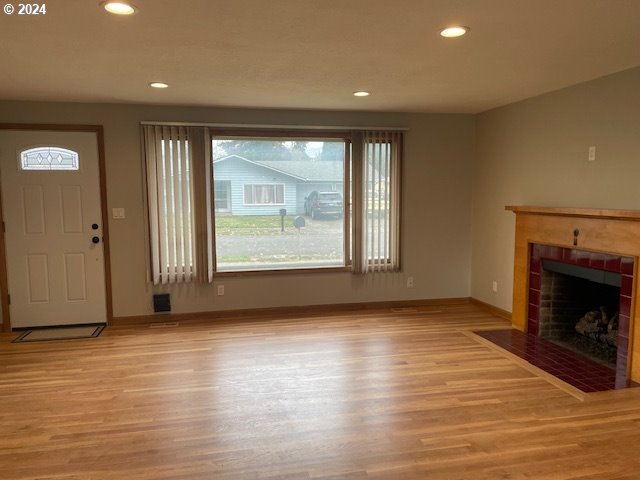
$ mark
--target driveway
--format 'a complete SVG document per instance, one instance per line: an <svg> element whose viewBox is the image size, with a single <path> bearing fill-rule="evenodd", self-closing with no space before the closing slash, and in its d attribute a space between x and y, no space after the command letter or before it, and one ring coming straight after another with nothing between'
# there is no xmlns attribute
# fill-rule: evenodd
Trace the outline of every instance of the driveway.
<svg viewBox="0 0 640 480"><path fill-rule="evenodd" d="M343 259L344 241L342 219L311 219L303 216L306 225L299 230L292 226L291 222L285 226L285 231L274 234L257 235L235 234L217 236L217 249L220 264L236 264L272 262L302 262L341 263Z"/></svg>

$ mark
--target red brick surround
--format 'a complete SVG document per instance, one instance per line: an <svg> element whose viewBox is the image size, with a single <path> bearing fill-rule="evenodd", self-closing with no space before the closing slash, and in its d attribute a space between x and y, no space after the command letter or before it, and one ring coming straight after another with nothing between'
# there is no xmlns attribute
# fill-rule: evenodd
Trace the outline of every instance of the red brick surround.
<svg viewBox="0 0 640 480"><path fill-rule="evenodd" d="M578 265L621 274L618 334L617 339L616 383L616 388L623 388L628 384L627 371L629 344L629 331L633 290L634 259L630 257L599 253L575 249L537 244L531 244L530 249L527 333L538 335L539 329L539 318L541 295L541 285L542 259L549 259L568 264Z"/></svg>

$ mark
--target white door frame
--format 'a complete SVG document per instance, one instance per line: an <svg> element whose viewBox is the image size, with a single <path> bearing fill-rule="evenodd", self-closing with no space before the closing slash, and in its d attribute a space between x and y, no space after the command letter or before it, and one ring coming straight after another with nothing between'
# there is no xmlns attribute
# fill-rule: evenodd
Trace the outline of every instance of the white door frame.
<svg viewBox="0 0 640 480"><path fill-rule="evenodd" d="M104 256L105 291L107 324L111 324L113 317L110 260L110 250L106 187L106 177L104 147L104 131L102 125L73 125L41 124L12 124L0 123L0 130L44 131L65 132L92 132L96 134L98 156L101 209ZM2 308L3 331L8 332L12 330L10 314L8 286L7 259L4 229L0 228L0 304ZM3 207L0 200L0 225L4 225Z"/></svg>

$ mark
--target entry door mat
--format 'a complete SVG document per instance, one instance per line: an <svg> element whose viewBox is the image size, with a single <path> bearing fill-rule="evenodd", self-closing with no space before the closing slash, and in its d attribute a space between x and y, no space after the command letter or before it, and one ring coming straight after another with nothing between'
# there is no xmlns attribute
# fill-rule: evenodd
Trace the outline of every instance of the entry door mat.
<svg viewBox="0 0 640 480"><path fill-rule="evenodd" d="M474 331L475 334L486 339L548 373L581 390L588 393L615 389L616 374L615 370L553 343L529 333L524 333L514 329L504 329L488 331ZM635 386L633 381L630 386Z"/></svg>
<svg viewBox="0 0 640 480"><path fill-rule="evenodd" d="M45 341L61 340L91 338L98 337L105 327L105 324L93 325L70 326L46 328L28 329L11 342L13 343Z"/></svg>

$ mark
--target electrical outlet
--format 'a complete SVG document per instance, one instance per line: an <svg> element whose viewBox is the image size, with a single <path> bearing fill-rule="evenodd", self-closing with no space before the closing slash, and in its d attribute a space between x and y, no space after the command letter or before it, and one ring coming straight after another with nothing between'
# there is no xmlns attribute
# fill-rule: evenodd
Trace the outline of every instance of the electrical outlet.
<svg viewBox="0 0 640 480"><path fill-rule="evenodd" d="M590 146L588 150L588 161L595 161L596 157L596 146Z"/></svg>
<svg viewBox="0 0 640 480"><path fill-rule="evenodd" d="M498 292L498 282L494 280L492 283L492 291L496 293Z"/></svg>
<svg viewBox="0 0 640 480"><path fill-rule="evenodd" d="M413 288L414 286L414 277L410 276L411 277L407 277L407 288Z"/></svg>
<svg viewBox="0 0 640 480"><path fill-rule="evenodd" d="M225 294L225 286L223 285L218 285L217 288L217 295L220 296L224 296Z"/></svg>

